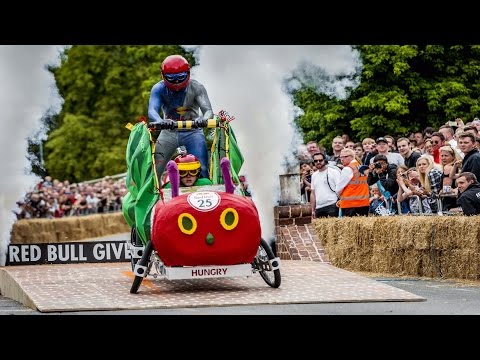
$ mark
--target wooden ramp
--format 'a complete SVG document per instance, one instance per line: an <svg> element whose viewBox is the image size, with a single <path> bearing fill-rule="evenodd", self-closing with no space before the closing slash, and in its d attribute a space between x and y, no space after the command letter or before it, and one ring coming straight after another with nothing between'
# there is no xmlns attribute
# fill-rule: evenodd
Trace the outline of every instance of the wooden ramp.
<svg viewBox="0 0 480 360"><path fill-rule="evenodd" d="M277 289L271 288L263 280L259 274L246 278L232 278L181 280L171 281L150 276L144 279L137 294L129 294L133 278L129 263L113 263L12 266L0 268L0 293L33 309L46 313L51 312L171 308L246 305L357 302L425 301L425 298L385 284L335 267L328 263L292 260L283 260L281 264L282 285Z"/></svg>

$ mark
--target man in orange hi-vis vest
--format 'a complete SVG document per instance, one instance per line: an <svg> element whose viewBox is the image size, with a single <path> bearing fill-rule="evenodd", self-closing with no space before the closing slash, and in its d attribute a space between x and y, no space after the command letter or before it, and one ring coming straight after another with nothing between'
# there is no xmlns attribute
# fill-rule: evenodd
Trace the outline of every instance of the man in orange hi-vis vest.
<svg viewBox="0 0 480 360"><path fill-rule="evenodd" d="M354 150L347 148L341 150L340 159L344 167L343 168L338 182L336 186L336 191L340 199L336 205L340 207L342 216L368 215L369 207L369 188L367 182L367 177L359 171L360 161L356 159Z"/></svg>

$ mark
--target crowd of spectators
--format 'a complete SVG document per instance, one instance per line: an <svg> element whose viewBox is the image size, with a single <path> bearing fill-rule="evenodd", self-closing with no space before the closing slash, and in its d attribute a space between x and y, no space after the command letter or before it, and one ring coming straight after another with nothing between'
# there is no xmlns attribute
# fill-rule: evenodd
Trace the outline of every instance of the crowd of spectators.
<svg viewBox="0 0 480 360"><path fill-rule="evenodd" d="M362 204L362 209L369 203L369 215L413 214L460 213L471 215L480 213L480 186L477 181L480 177L480 119L476 118L465 124L462 119L458 118L435 129L431 127L397 138L387 134L375 139L367 137L358 142L353 142L347 134L335 137L332 142L332 154L327 154L326 150L315 141L307 142L304 151L298 154L300 161L300 187L303 201L312 205L312 216L316 213L320 216L334 216L337 212L331 208L333 204L342 209L342 195L344 203L353 204ZM368 187L369 201L360 200L366 196L363 186ZM343 192L347 186L348 197ZM333 171L339 172L337 177Z"/></svg>
<svg viewBox="0 0 480 360"><path fill-rule="evenodd" d="M14 211L18 219L45 218L60 218L70 216L74 216L121 211L122 200L127 192L125 181L125 176L115 180L108 176L96 182L75 183L71 183L67 180L61 181L47 176L35 186L33 190L27 193L23 199L17 202L17 207Z"/></svg>

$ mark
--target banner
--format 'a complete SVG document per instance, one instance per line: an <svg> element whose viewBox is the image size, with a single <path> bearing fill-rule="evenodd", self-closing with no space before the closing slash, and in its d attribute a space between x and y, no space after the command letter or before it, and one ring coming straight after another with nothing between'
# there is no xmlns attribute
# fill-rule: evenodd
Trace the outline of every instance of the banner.
<svg viewBox="0 0 480 360"><path fill-rule="evenodd" d="M105 241L91 242L73 242L48 244L44 243L36 244L10 244L8 248L6 266L19 265L60 264L83 263L125 262L130 261L130 253L125 241Z"/></svg>

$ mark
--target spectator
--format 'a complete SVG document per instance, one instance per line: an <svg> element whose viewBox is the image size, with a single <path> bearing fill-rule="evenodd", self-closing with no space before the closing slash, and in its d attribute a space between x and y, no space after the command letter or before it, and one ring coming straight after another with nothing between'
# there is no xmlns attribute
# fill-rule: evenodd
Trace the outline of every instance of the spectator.
<svg viewBox="0 0 480 360"><path fill-rule="evenodd" d="M377 184L373 184L370 188L371 196L369 200L370 202L369 210L369 214L377 214L381 213L377 210L380 207L386 208L385 205L386 203L385 198L381 193L378 188Z"/></svg>
<svg viewBox="0 0 480 360"><path fill-rule="evenodd" d="M425 143L424 142L425 139L423 133L419 131L414 133L414 138L416 141L416 146L420 151L424 152Z"/></svg>
<svg viewBox="0 0 480 360"><path fill-rule="evenodd" d="M447 125L444 125L439 128L439 132L443 134L445 139L445 142L449 144L452 148L456 148L457 146L457 142L454 137L455 132L454 132L453 128Z"/></svg>
<svg viewBox="0 0 480 360"><path fill-rule="evenodd" d="M435 168L433 160L428 156L422 155L417 161L416 167L420 176L420 183L424 189L424 193L422 198L426 197L433 213L439 211L437 202L442 185L443 173L439 169Z"/></svg>
<svg viewBox="0 0 480 360"><path fill-rule="evenodd" d="M480 214L480 185L477 181L477 177L473 173L469 172L462 172L457 179L457 184L459 192L457 201L458 205L462 208L464 215L475 215Z"/></svg>
<svg viewBox="0 0 480 360"><path fill-rule="evenodd" d="M378 152L376 148L375 140L371 138L364 138L362 142L362 145L364 152L363 156L361 158L362 165L369 165L371 160L374 156L378 154Z"/></svg>
<svg viewBox="0 0 480 360"><path fill-rule="evenodd" d="M404 165L404 161L403 157L399 154L394 152L389 152L390 148L388 144L388 140L384 137L380 137L376 139L376 148L378 152L378 154L385 155L388 160L388 163L391 164L400 165ZM371 159L369 164L373 163L373 159Z"/></svg>
<svg viewBox="0 0 480 360"><path fill-rule="evenodd" d="M312 218L329 217L327 216L338 217L338 208L336 205L338 199L337 194L335 191L337 185L340 178L340 172L332 167L328 166L327 161L324 154L319 152L313 155L315 171L312 175L310 201L312 213Z"/></svg>
<svg viewBox="0 0 480 360"><path fill-rule="evenodd" d="M405 177L398 178L399 187L399 191L397 197L397 201L402 202L408 199L408 206L410 213L414 214L427 213L431 213L430 205L424 195L425 190L422 186L420 182L420 176L416 168L408 169Z"/></svg>
<svg viewBox="0 0 480 360"><path fill-rule="evenodd" d="M442 200L442 209L447 210L451 208L456 206L456 199L451 196L445 196L448 195L445 189L450 189L450 193L452 193L452 189L457 187L454 179L450 178L450 173L454 164L456 160L461 160L457 153L453 149L450 145L445 145L439 149L443 175L442 182L442 187L440 195L445 195Z"/></svg>
<svg viewBox="0 0 480 360"><path fill-rule="evenodd" d="M369 169L364 171L368 172L367 182L370 186L380 181L382 187L392 195L398 193L398 185L396 180L397 164L390 164L387 157L383 154L379 154L374 157L373 162L369 165Z"/></svg>
<svg viewBox="0 0 480 360"><path fill-rule="evenodd" d="M477 179L480 178L480 154L476 148L476 143L474 135L470 133L462 133L459 137L458 144L459 148L464 154L463 160L459 160L455 161L450 173L450 177L455 180L458 176L457 171L461 164L461 172L470 172L474 173Z"/></svg>
<svg viewBox="0 0 480 360"><path fill-rule="evenodd" d="M404 158L404 163L407 168L416 167L416 163L417 159L422 155L417 151L413 151L411 145L410 141L408 138L402 137L397 140L397 146L399 154Z"/></svg>
<svg viewBox="0 0 480 360"><path fill-rule="evenodd" d="M434 149L432 141L430 138L427 138L424 142L424 144L423 155L427 155L431 157L432 161L434 160Z"/></svg>
<svg viewBox="0 0 480 360"><path fill-rule="evenodd" d="M391 152L398 152L396 147L395 145L395 141L394 137L389 135L385 135L384 138L386 138L388 143L390 153Z"/></svg>
<svg viewBox="0 0 480 360"><path fill-rule="evenodd" d="M313 157L314 154L319 152L324 153L325 153L325 149L322 147L320 147L316 141L309 141L308 143L307 141L306 147L309 154Z"/></svg>
<svg viewBox="0 0 480 360"><path fill-rule="evenodd" d="M311 178L313 171L311 167L311 162L309 161L303 161L300 166L300 170L301 180L300 178L301 185L300 183L301 191L301 196L304 201L304 202L308 203L310 199L311 187Z"/></svg>
<svg viewBox="0 0 480 360"><path fill-rule="evenodd" d="M354 144L355 157L361 160L361 164L363 164L363 160L364 152L363 147L361 142L358 142Z"/></svg>
<svg viewBox="0 0 480 360"><path fill-rule="evenodd" d="M340 157L343 167L339 180L336 187L336 192L340 199L338 203L342 212L342 216L368 215L370 202L369 199L369 188L367 184L365 175L361 174L359 170L360 164L355 158L355 152L350 149L342 149Z"/></svg>
<svg viewBox="0 0 480 360"><path fill-rule="evenodd" d="M433 147L433 157L434 161L436 164L440 164L440 153L439 151L440 147L444 146L445 144L445 139L444 135L440 132L434 132L431 137L431 139Z"/></svg>
<svg viewBox="0 0 480 360"><path fill-rule="evenodd" d="M345 142L343 138L339 136L337 136L333 139L332 143L332 147L333 153L334 154L329 157L328 156L328 160L331 165L335 165L339 167L340 169L343 167L342 162L340 158L340 155L342 150L345 146Z"/></svg>
<svg viewBox="0 0 480 360"><path fill-rule="evenodd" d="M422 131L423 137L424 139L431 138L432 134L436 131L435 130L433 127L426 127L423 131L423 133Z"/></svg>
<svg viewBox="0 0 480 360"><path fill-rule="evenodd" d="M347 143L346 141L345 148L348 148L354 150L355 144L353 141L348 141Z"/></svg>

